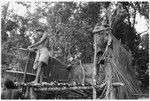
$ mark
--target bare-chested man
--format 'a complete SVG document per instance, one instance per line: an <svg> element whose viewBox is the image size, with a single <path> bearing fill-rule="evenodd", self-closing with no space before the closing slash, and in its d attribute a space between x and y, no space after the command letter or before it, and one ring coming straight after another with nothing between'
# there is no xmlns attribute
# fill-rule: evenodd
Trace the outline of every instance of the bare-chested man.
<svg viewBox="0 0 150 101"><path fill-rule="evenodd" d="M48 64L49 57L48 44L49 46L48 41L48 36L46 32L42 29L38 29L37 31L36 29L37 37L37 38L39 41L32 45L27 48L30 50L37 50L36 52L36 56L34 64L34 67L32 68L36 69L37 67L37 72L36 77L34 81L31 83L39 83L39 76L40 78L40 83L42 82L44 70L47 66Z"/></svg>

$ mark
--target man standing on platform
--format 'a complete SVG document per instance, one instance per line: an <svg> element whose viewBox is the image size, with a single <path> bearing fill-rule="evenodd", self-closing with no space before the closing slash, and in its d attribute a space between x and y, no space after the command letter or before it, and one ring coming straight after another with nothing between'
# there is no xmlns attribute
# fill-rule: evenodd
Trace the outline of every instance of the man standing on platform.
<svg viewBox="0 0 150 101"><path fill-rule="evenodd" d="M42 81L44 73L44 68L45 70L48 65L49 55L48 47L49 43L49 42L47 33L42 29L38 29L37 31L36 29L37 36L37 40L39 40L39 41L32 45L27 48L30 50L36 50L36 56L33 68L35 69L37 68L36 78L35 79L32 83L39 83L38 80L40 76L40 83L42 83Z"/></svg>

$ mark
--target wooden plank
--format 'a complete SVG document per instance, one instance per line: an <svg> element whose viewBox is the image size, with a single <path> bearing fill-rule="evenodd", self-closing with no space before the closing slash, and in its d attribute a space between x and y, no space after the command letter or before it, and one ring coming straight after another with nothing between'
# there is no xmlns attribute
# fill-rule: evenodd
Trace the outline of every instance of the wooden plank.
<svg viewBox="0 0 150 101"><path fill-rule="evenodd" d="M19 71L7 70L6 73L10 73L19 74L23 75L24 73L25 72ZM37 76L33 73L26 73L26 75Z"/></svg>

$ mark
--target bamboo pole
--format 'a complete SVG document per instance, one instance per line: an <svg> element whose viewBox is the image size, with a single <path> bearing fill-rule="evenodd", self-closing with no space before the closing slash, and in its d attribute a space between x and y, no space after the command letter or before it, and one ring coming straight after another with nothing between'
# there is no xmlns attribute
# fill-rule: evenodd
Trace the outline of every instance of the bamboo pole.
<svg viewBox="0 0 150 101"><path fill-rule="evenodd" d="M96 99L96 87L95 89L96 81L96 77L95 79L96 75L96 67L97 61L96 60L97 56L96 58L97 54L97 34L94 34L94 51L95 49L94 54L94 61L93 74L93 86L92 84L93 88L93 99Z"/></svg>
<svg viewBox="0 0 150 101"><path fill-rule="evenodd" d="M27 62L25 68L23 79L23 83L25 83L26 76L28 64L29 62L30 51L28 51L28 55Z"/></svg>

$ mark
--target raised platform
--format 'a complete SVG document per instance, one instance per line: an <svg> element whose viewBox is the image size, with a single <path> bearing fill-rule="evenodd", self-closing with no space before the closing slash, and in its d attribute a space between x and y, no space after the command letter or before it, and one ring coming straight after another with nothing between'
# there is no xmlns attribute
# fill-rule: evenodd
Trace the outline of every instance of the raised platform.
<svg viewBox="0 0 150 101"><path fill-rule="evenodd" d="M34 84L30 83L21 83L20 86L24 88L30 87L28 88L33 88L34 92L38 95L39 98L37 99L47 99L47 97L49 98L48 99L58 98L59 99L71 99L69 98L74 99L92 99L93 86L91 85L84 85L72 83L66 83L50 82L52 83L43 82L42 84L38 83ZM100 91L101 90L103 86L99 85L96 85L97 91ZM46 97L44 96L48 96Z"/></svg>

